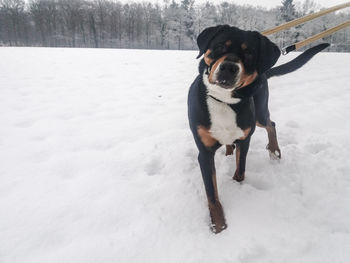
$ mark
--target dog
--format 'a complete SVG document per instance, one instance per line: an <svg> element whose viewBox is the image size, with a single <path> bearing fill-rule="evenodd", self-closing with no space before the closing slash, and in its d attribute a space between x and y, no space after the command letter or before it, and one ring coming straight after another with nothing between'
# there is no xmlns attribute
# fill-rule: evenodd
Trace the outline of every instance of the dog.
<svg viewBox="0 0 350 263"><path fill-rule="evenodd" d="M266 129L268 136L267 148L272 159L281 159L281 152L278 144L275 123L271 120L268 105L269 92L267 79L274 76L284 75L301 67L315 55L330 44L324 43L309 49L291 61L278 67L272 68L280 56L280 48L266 37L255 31L247 31L227 25L220 25L207 28L199 34L197 41L199 52L197 59L204 55L199 64L199 74L190 87L188 98L188 117L191 130L199 152L198 159L207 197L211 223L211 229L214 233L218 233L227 228L224 215L223 209L220 203L217 189L214 156L217 149L226 144L226 155L231 155L235 149L236 159L236 168L233 179L239 182L243 181L245 177L246 158L248 151L251 137L254 132L256 125Z"/></svg>

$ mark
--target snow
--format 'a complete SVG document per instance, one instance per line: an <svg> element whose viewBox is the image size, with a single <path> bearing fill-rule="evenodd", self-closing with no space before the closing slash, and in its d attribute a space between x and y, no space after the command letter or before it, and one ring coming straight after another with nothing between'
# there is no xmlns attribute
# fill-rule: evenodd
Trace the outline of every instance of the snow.
<svg viewBox="0 0 350 263"><path fill-rule="evenodd" d="M204 189L197 161L197 151L188 126L186 102L188 89L197 74L196 52L188 51L16 48L0 48L0 181L0 263L75 262L260 262L350 262L350 138L350 93L349 54L321 53L300 70L282 77L270 79L270 107L272 118L276 123L282 158L280 162L270 160L266 149L267 137L264 130L258 128L253 137L247 161L246 179L242 184L232 181L235 165L234 156L226 157L224 147L217 152L216 161L219 195L225 212L228 228L217 236L209 230L210 221ZM286 61L298 54L291 54L281 60Z"/></svg>

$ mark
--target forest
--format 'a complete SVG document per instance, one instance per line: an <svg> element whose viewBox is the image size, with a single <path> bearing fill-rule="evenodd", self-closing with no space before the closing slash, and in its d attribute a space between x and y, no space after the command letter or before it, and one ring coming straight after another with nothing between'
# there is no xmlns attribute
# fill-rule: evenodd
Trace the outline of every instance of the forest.
<svg viewBox="0 0 350 263"><path fill-rule="evenodd" d="M209 1L205 3L197 3L193 0L164 0L161 4L157 4L145 1L141 2L124 3L119 1L106 0L0 0L0 46L73 47L106 48L172 49L183 50L197 49L196 40L199 33L206 27L220 24L227 24L247 30L254 30L261 31L321 9L319 5L312 0L306 0L299 2L292 0L282 0L280 5L272 9L247 5L240 5L235 2L222 2L218 4ZM272 40L282 47L289 45L344 22L350 18L350 12L338 12L327 15L291 29L269 36ZM330 51L350 52L350 28L346 28L322 40L331 43Z"/></svg>

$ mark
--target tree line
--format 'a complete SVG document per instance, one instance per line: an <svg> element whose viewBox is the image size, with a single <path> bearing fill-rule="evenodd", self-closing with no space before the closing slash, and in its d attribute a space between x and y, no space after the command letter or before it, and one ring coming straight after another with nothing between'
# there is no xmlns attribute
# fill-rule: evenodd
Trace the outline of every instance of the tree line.
<svg viewBox="0 0 350 263"><path fill-rule="evenodd" d="M148 2L136 3L125 3L115 0L0 0L0 45L7 46L79 47L104 48L182 49L196 49L196 39L199 33L206 27L220 24L229 24L244 29L262 31L266 29L307 14L321 8L312 0L306 0L296 3L292 0L283 0L280 6L269 10L262 8L225 2L218 4L208 2L196 5L194 0L165 0L161 5ZM271 36L272 40L276 42L280 47L288 45L341 23L349 19L350 15L345 13L333 13L292 29ZM335 51L350 51L350 28L337 32L325 40L332 44L331 49Z"/></svg>

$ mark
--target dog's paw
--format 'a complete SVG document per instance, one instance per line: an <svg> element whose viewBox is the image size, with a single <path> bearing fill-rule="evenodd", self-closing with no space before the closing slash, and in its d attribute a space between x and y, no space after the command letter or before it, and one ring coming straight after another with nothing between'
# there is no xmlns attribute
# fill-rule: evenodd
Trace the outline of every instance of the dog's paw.
<svg viewBox="0 0 350 263"><path fill-rule="evenodd" d="M236 180L237 182L241 182L245 179L245 175L244 173L242 174L239 173L238 170L236 170L234 176L233 175L233 180Z"/></svg>
<svg viewBox="0 0 350 263"><path fill-rule="evenodd" d="M222 207L219 201L214 202L216 203L209 203L209 210L211 219L211 223L210 227L212 232L216 234L221 232L222 231L227 228L227 224L226 224L224 215Z"/></svg>
<svg viewBox="0 0 350 263"><path fill-rule="evenodd" d="M271 152L269 149L269 155L271 160L279 160L281 159L281 155L280 151L275 150L277 151L274 152Z"/></svg>
<svg viewBox="0 0 350 263"><path fill-rule="evenodd" d="M281 158L281 152L279 148L277 147L272 147L268 144L266 147L267 151L268 149L269 155L271 160L280 160Z"/></svg>
<svg viewBox="0 0 350 263"><path fill-rule="evenodd" d="M210 226L211 231L216 234L217 234L226 229L227 228L227 224L225 222L223 225L219 226L215 225L217 224L212 223Z"/></svg>

